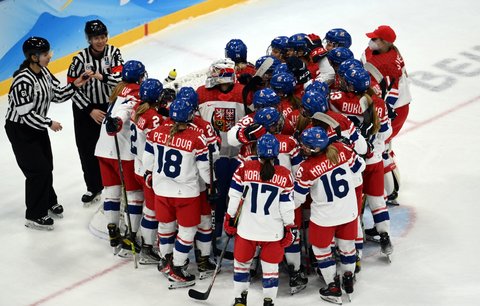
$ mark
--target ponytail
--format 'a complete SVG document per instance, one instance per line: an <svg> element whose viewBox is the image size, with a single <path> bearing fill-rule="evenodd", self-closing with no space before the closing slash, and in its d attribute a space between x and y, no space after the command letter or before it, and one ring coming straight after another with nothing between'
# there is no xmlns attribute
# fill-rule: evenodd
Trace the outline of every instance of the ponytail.
<svg viewBox="0 0 480 306"><path fill-rule="evenodd" d="M109 98L109 103L111 104L115 102L118 96L125 87L126 87L127 83L123 81L122 81L120 82L119 82L112 92L112 93Z"/></svg>
<svg viewBox="0 0 480 306"><path fill-rule="evenodd" d="M325 151L325 153L329 161L334 165L336 165L339 161L338 153L338 149L334 146L332 145L328 145Z"/></svg>
<svg viewBox="0 0 480 306"><path fill-rule="evenodd" d="M299 109L301 105L301 99L296 96L292 93L292 94L288 96L288 99L290 103L291 104L293 109Z"/></svg>
<svg viewBox="0 0 480 306"><path fill-rule="evenodd" d="M185 123L175 122L171 128L170 130L169 137L167 143L167 145L170 145L171 139L172 141L173 136L179 132L187 129L187 124Z"/></svg>
<svg viewBox="0 0 480 306"><path fill-rule="evenodd" d="M29 67L30 63L29 59L25 59L19 67L13 74L13 77L16 77L20 72L22 70L28 67Z"/></svg>
<svg viewBox="0 0 480 306"><path fill-rule="evenodd" d="M140 104L136 110L134 117L134 123L136 123L138 122L138 118L148 110L152 107L146 102L144 102Z"/></svg>
<svg viewBox="0 0 480 306"><path fill-rule="evenodd" d="M311 121L312 123L312 119L305 117L301 114L299 114L296 124L295 129L297 131L300 133L302 133L310 123Z"/></svg>
<svg viewBox="0 0 480 306"><path fill-rule="evenodd" d="M269 158L267 159L262 158L261 161L262 164L260 172L260 176L262 181L268 181L272 179L275 173L275 170L273 161L274 160Z"/></svg>

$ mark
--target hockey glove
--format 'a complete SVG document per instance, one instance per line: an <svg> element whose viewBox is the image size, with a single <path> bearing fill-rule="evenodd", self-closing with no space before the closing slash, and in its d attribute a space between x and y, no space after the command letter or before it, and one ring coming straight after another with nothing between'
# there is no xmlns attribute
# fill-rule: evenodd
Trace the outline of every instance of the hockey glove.
<svg viewBox="0 0 480 306"><path fill-rule="evenodd" d="M252 75L248 73L242 73L238 78L238 82L243 85L245 85L249 83L252 79Z"/></svg>
<svg viewBox="0 0 480 306"><path fill-rule="evenodd" d="M237 229L234 223L234 218L232 217L227 213L225 214L224 229L224 230L227 236L232 237L236 235L237 231Z"/></svg>
<svg viewBox="0 0 480 306"><path fill-rule="evenodd" d="M148 188L152 189L152 183L153 177L152 172L147 170L144 175L144 178L145 184Z"/></svg>
<svg viewBox="0 0 480 306"><path fill-rule="evenodd" d="M219 200L220 196L220 195L216 187L215 186L217 185L215 181L214 183L214 187L212 188L211 189L209 185L207 185L207 199L210 204L213 205Z"/></svg>
<svg viewBox="0 0 480 306"><path fill-rule="evenodd" d="M241 143L246 144L250 143L255 141L265 134L267 131L263 126L257 123L253 123L245 128L242 128L237 131L237 138Z"/></svg>
<svg viewBox="0 0 480 306"><path fill-rule="evenodd" d="M398 115L395 110L389 103L385 103L388 113L388 117L390 120L394 120L397 116Z"/></svg>
<svg viewBox="0 0 480 306"><path fill-rule="evenodd" d="M295 77L297 81L298 84L303 84L310 80L311 76L309 71L306 66L306 65L302 60L297 57L288 57L286 61L287 66L292 73Z"/></svg>
<svg viewBox="0 0 480 306"><path fill-rule="evenodd" d="M368 140L371 135L371 131L373 127L373 124L371 123L364 122L360 124L359 129L362 136L367 140Z"/></svg>
<svg viewBox="0 0 480 306"><path fill-rule="evenodd" d="M291 224L284 227L284 237L280 240L280 244L282 248L285 248L290 246L295 240L298 234L298 229L296 225L295 224Z"/></svg>
<svg viewBox="0 0 480 306"><path fill-rule="evenodd" d="M113 118L113 117L108 116L105 120L106 130L108 134L108 135L113 136L117 134L122 128L123 124L123 121L118 117Z"/></svg>
<svg viewBox="0 0 480 306"><path fill-rule="evenodd" d="M315 49L311 51L310 56L311 60L316 63L317 62L321 60L321 59L327 55L328 51L322 47L318 47L320 48L315 48Z"/></svg>

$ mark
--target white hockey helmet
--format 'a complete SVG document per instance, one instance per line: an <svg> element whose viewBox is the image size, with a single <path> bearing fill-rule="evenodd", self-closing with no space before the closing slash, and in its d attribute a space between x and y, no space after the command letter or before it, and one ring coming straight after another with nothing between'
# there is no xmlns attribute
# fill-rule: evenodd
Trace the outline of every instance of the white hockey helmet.
<svg viewBox="0 0 480 306"><path fill-rule="evenodd" d="M227 58L223 58L215 61L212 63L207 73L207 77L205 85L206 88L212 88L217 85L224 84L235 83L236 78L235 75L235 63L231 60Z"/></svg>

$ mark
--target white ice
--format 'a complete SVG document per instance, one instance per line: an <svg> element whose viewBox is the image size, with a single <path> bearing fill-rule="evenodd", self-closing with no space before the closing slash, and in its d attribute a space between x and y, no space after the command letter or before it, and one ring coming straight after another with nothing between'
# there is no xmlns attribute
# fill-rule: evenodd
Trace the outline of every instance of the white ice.
<svg viewBox="0 0 480 306"><path fill-rule="evenodd" d="M402 235L392 237L395 248L390 265L372 245L356 284L351 305L479 305L480 291L479 239L477 234L480 211L478 196L480 189L479 143L480 115L480 42L479 1L416 1L410 0L356 1L256 0L181 23L122 48L123 58L140 60L145 63L151 77L164 78L170 69L176 68L180 76L208 66L210 62L223 56L225 43L232 38L241 38L248 46L249 58L252 62L264 53L271 39L278 35L291 35L299 32L316 33L323 37L327 30L337 27L346 28L353 36L352 49L358 59L369 41L364 34L382 24L390 24L397 32L397 44L404 57L409 74L438 91L413 84L409 120L393 144L402 176L399 209L407 210L412 218ZM230 305L233 299L231 262L220 274L207 301L202 302L189 299L186 289L168 291L166 279L152 266L134 270L132 263L112 256L107 242L90 235L88 223L97 208L83 208L79 200L85 189L74 139L71 106L68 102L60 105L52 105L49 115L63 124L64 130L51 134L54 157L54 186L65 209L65 219L57 220L53 232L34 231L24 227L24 177L18 167L5 133L0 133L0 193L2 200L0 214L0 305ZM312 274L306 290L294 296L288 295L288 282L283 274L276 305L328 305L319 298L318 290L322 283ZM252 283L249 295L249 305L262 305L261 278ZM7 107L7 96L0 97L1 126ZM197 281L195 289L205 291L210 280ZM65 72L57 76L65 83ZM392 226L401 221L392 217Z"/></svg>

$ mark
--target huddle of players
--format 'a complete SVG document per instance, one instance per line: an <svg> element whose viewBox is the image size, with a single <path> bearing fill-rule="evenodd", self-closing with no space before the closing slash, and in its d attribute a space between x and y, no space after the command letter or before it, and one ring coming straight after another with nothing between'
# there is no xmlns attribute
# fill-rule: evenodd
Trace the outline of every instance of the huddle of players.
<svg viewBox="0 0 480 306"><path fill-rule="evenodd" d="M214 62L209 68L205 85L198 88L182 87L176 92L163 86L159 80L145 78L145 66L137 61L129 61L123 66L122 81L114 91L98 145L104 153L99 153L105 197L104 209L107 217L111 245L122 256L130 256L133 245L140 254L140 264L157 264L159 270L168 278L171 288L192 286L196 277L188 272L188 254L194 245L197 264L201 279L214 273L215 263L210 259L213 231L218 233L224 220L225 234L235 237L234 262L234 306L246 305L252 260L259 257L262 265L264 296L264 305L273 305L278 286L278 264L285 258L290 278L289 283L292 295L305 288L308 281L301 258L302 240L307 247L307 265L315 265L328 286L320 289L321 298L340 305L343 288L348 295L353 292L354 275L359 272L363 243L362 215L364 204L369 205L376 226L369 233L379 238L382 253L389 256L393 250L389 235L390 226L384 186L384 157L392 157L385 146L391 139L395 109L383 100L395 87L387 81L373 78L362 62L355 59L349 48L351 44L350 34L342 29L329 30L323 41L315 34L296 34L290 37L282 36L273 39L267 53L253 64L247 62L247 47L240 39L233 39L226 44L225 58ZM142 245L137 247L134 237L123 238L119 232L121 190L116 151L120 151L132 232L136 233L141 227ZM384 38L381 27L366 36L393 44ZM152 248L157 238L159 243L159 254ZM340 269L335 268L337 259L340 263Z"/></svg>

